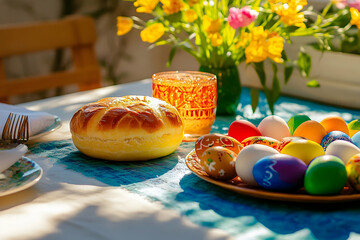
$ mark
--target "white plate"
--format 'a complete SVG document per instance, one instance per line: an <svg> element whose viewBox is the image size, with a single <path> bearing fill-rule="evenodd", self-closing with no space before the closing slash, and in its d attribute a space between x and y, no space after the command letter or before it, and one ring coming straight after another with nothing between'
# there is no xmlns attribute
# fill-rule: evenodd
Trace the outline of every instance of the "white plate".
<svg viewBox="0 0 360 240"><path fill-rule="evenodd" d="M30 140L34 140L33 139L41 137L50 133L61 127L62 123L60 118L58 116L54 116L54 123L49 126L48 127L44 129L40 132L30 137Z"/></svg>
<svg viewBox="0 0 360 240"><path fill-rule="evenodd" d="M24 190L32 186L38 182L42 176L43 172L42 168L32 160L26 157L24 157L18 161L8 169L1 173L0 186L0 197L4 196Z"/></svg>

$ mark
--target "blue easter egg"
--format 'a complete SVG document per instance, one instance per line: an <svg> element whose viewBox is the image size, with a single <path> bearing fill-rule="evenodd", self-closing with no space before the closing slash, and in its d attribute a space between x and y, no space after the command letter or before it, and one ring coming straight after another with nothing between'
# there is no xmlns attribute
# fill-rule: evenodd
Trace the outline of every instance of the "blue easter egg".
<svg viewBox="0 0 360 240"><path fill-rule="evenodd" d="M295 157L289 155L283 154L276 154L261 158L260 160L256 162L253 168L253 176L256 182L265 189L277 191L285 191L294 190L299 188L303 186L303 182L307 166L303 161Z"/></svg>
<svg viewBox="0 0 360 240"><path fill-rule="evenodd" d="M321 142L321 146L326 150L327 146L332 142L336 140L344 140L350 142L352 142L350 137L346 134L341 131L332 131L330 132L324 136Z"/></svg>
<svg viewBox="0 0 360 240"><path fill-rule="evenodd" d="M351 139L354 144L358 147L360 148L360 132L358 132L354 134Z"/></svg>

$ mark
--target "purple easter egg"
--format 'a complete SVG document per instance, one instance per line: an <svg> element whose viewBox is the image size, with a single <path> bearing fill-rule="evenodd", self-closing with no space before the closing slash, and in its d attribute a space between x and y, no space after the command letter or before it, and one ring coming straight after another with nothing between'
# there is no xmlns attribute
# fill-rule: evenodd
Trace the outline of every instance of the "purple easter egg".
<svg viewBox="0 0 360 240"><path fill-rule="evenodd" d="M303 161L295 157L289 155L283 154L276 154L261 158L260 160L256 162L253 168L253 176L256 182L261 186L266 189L277 191L288 191L297 189L303 186L303 182L307 166Z"/></svg>
<svg viewBox="0 0 360 240"><path fill-rule="evenodd" d="M331 142L338 140L344 140L350 142L352 142L350 137L348 135L341 131L332 131L330 132L324 136L321 142L321 146L326 150L326 149Z"/></svg>

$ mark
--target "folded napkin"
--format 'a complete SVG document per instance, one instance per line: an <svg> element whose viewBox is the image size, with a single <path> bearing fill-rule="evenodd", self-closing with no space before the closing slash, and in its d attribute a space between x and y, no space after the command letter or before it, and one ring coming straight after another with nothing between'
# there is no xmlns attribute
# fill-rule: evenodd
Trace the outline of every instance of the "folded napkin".
<svg viewBox="0 0 360 240"><path fill-rule="evenodd" d="M24 108L22 107L16 106L0 103L0 138L5 124L8 117L11 112L14 113L23 114L29 116L29 131L30 137L35 135L39 133L54 123L55 119L55 116L45 112L32 111Z"/></svg>
<svg viewBox="0 0 360 240"><path fill-rule="evenodd" d="M0 149L0 173L4 171L10 167L16 162L23 156L24 156L28 149L26 145L22 144L20 144L14 148L8 149L1 149L1 146Z"/></svg>

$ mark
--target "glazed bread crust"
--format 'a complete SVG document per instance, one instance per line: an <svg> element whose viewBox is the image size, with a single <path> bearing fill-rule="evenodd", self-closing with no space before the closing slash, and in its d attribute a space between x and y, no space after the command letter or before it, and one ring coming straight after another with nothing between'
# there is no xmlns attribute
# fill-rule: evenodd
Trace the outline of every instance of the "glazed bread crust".
<svg viewBox="0 0 360 240"><path fill-rule="evenodd" d="M75 146L83 153L89 156L102 159L120 161L128 161L147 160L164 156L169 154L176 150L182 141L184 133L184 129L182 121L176 108L165 102L155 98L144 96L126 96L120 97L105 98L93 103L88 104L84 106L75 113L70 123L70 129Z"/></svg>

